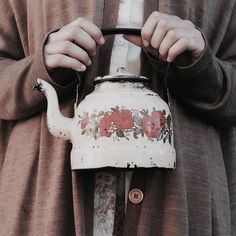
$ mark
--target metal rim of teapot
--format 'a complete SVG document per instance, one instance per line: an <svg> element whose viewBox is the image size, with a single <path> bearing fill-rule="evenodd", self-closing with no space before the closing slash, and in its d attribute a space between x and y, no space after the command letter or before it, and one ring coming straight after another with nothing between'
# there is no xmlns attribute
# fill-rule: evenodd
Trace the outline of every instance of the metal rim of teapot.
<svg viewBox="0 0 236 236"><path fill-rule="evenodd" d="M112 74L114 75L109 75L102 77L100 76L95 78L93 82L94 85L96 85L100 83L108 81L109 82L136 82L147 83L149 82L149 78L143 76L128 74Z"/></svg>

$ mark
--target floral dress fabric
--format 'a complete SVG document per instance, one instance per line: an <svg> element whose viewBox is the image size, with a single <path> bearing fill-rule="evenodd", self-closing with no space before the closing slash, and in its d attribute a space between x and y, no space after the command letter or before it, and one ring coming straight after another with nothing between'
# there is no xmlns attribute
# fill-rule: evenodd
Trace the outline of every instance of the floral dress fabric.
<svg viewBox="0 0 236 236"><path fill-rule="evenodd" d="M113 231L115 215L116 192L116 173L100 172L96 174L95 183L94 206L94 235L97 236L105 236L112 235Z"/></svg>
<svg viewBox="0 0 236 236"><path fill-rule="evenodd" d="M95 178L94 206L94 217L93 236L108 236L113 235L114 231L118 235L122 234L124 225L125 204L127 200L127 194L129 190L132 173L132 171L118 171L108 172L105 171L96 173Z"/></svg>

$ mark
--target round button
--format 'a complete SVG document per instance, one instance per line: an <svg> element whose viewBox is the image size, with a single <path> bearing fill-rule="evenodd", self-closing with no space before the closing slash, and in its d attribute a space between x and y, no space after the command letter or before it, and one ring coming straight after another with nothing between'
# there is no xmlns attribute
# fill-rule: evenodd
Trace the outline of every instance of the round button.
<svg viewBox="0 0 236 236"><path fill-rule="evenodd" d="M144 196L142 191L139 189L132 189L129 193L129 200L133 203L137 204L142 202Z"/></svg>

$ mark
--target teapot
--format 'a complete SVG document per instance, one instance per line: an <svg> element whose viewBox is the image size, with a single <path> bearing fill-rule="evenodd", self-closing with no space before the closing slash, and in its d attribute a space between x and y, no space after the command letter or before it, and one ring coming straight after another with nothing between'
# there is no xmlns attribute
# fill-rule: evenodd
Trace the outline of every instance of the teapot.
<svg viewBox="0 0 236 236"><path fill-rule="evenodd" d="M47 98L47 123L50 133L60 139L68 140L72 143L71 158L71 166L72 170L83 169L90 169L107 167L124 168L137 168L135 167L149 168L154 167L175 169L176 155L174 146L172 118L168 104L156 93L149 88L149 78L143 76L126 73L125 68L119 68L116 74L103 76L99 76L94 79L95 88L93 92L87 95L79 104L75 103L74 112L74 118L69 118L65 117L60 113L56 91L51 85L42 79L38 78L35 88L45 94ZM118 33L140 35L141 29L129 29L119 28L117 29L102 29L103 35Z"/></svg>

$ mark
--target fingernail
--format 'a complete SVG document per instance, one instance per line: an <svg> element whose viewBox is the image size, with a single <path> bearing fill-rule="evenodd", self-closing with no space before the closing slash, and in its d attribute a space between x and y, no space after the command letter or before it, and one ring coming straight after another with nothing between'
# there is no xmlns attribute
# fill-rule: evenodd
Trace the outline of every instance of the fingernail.
<svg viewBox="0 0 236 236"><path fill-rule="evenodd" d="M86 70L86 66L85 65L81 65L80 67L81 71L85 71Z"/></svg>
<svg viewBox="0 0 236 236"><path fill-rule="evenodd" d="M89 60L87 64L89 67L92 63L91 60Z"/></svg>
<svg viewBox="0 0 236 236"><path fill-rule="evenodd" d="M169 57L167 57L166 61L168 62L172 62L172 59Z"/></svg>
<svg viewBox="0 0 236 236"><path fill-rule="evenodd" d="M100 39L100 44L104 44L105 42L105 40L102 36Z"/></svg>
<svg viewBox="0 0 236 236"><path fill-rule="evenodd" d="M143 45L146 47L150 46L149 45L148 41L144 40L143 41Z"/></svg>

